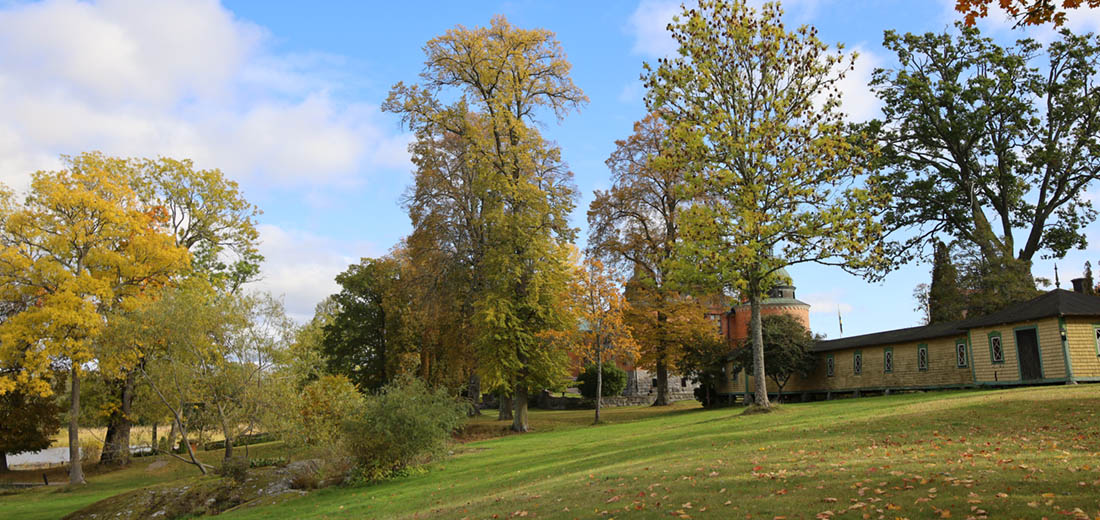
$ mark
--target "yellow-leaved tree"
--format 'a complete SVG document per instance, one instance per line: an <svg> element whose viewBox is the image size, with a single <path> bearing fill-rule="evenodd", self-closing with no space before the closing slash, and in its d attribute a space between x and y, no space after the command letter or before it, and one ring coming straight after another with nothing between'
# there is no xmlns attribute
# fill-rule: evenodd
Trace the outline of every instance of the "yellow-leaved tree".
<svg viewBox="0 0 1100 520"><path fill-rule="evenodd" d="M64 170L34 172L28 193L22 203L16 203L10 195L0 209L0 301L17 302L22 310L0 323L0 361L20 369L0 377L0 394L19 387L43 396L51 393L50 379L58 363L68 370L70 380L69 445L71 485L84 482L79 450L80 383L83 372L98 357L97 340L107 324L105 316L115 310L133 306L189 266L189 254L166 232L164 213L143 205L133 189L124 161L91 153L64 158Z"/></svg>
<svg viewBox="0 0 1100 520"><path fill-rule="evenodd" d="M577 346L579 357L583 362L594 362L597 374L595 424L600 422L602 399L602 382L603 362L607 360L634 364L638 354L638 345L634 340L631 328L626 323L624 317L629 305L620 288L620 280L597 259L590 256L577 268L574 285L574 308L580 322Z"/></svg>

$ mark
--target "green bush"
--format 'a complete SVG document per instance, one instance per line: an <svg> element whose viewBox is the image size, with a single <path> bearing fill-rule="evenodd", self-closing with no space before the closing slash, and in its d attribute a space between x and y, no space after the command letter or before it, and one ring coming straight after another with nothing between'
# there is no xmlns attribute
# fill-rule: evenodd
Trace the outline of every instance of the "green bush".
<svg viewBox="0 0 1100 520"><path fill-rule="evenodd" d="M401 377L381 389L377 394L367 397L359 412L343 423L345 442L357 466L356 474L359 480L379 480L399 474L416 463L438 454L444 449L451 433L462 424L466 416L466 405L459 402L442 389L431 390L421 380L410 377Z"/></svg>
<svg viewBox="0 0 1100 520"><path fill-rule="evenodd" d="M275 457L265 457L249 459L249 467L254 468L259 468L271 466L278 466L282 467L287 465L290 461L284 456L279 456Z"/></svg>
<svg viewBox="0 0 1100 520"><path fill-rule="evenodd" d="M603 363L602 389L601 396L606 397L620 395L626 386L626 372L611 363ZM577 376L577 385L583 397L589 399L595 399L597 382L597 370L595 365L589 365Z"/></svg>
<svg viewBox="0 0 1100 520"><path fill-rule="evenodd" d="M223 477L228 478L239 484L244 482L247 479L250 463L248 459L241 457L232 457L223 461L221 465L216 472Z"/></svg>

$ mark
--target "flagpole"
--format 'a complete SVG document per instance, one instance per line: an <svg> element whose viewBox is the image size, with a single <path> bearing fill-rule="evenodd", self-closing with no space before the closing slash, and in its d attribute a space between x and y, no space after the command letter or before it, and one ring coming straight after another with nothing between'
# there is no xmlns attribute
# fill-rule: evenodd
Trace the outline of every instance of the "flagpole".
<svg viewBox="0 0 1100 520"><path fill-rule="evenodd" d="M843 325L842 321L840 308L839 304L837 305L838 323L840 335L842 338L843 334Z"/></svg>

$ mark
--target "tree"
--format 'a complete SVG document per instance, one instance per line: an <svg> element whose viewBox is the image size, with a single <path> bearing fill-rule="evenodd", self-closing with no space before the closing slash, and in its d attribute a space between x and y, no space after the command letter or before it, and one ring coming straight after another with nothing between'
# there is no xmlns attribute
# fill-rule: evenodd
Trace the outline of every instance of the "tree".
<svg viewBox="0 0 1100 520"><path fill-rule="evenodd" d="M1095 287L1095 283L1091 267L1091 262L1086 261L1084 265L1084 271L1083 275L1084 281L1084 290L1086 294L1092 295L1096 293Z"/></svg>
<svg viewBox="0 0 1100 520"><path fill-rule="evenodd" d="M762 323L764 346L764 359L768 369L768 375L776 385L778 394L780 394L792 375L805 375L813 370L816 360L811 350L816 339L803 324L793 317L785 314L763 316ZM734 357L736 365L753 371L754 358L752 354L751 341L745 341Z"/></svg>
<svg viewBox="0 0 1100 520"><path fill-rule="evenodd" d="M15 455L20 453L36 451L48 448L53 442L54 435L60 430L60 418L61 408L54 397L43 397L17 390L0 395L0 472L8 471L7 455Z"/></svg>
<svg viewBox="0 0 1100 520"><path fill-rule="evenodd" d="M836 87L854 58L831 52L806 25L789 33L781 22L782 11L777 4L766 4L759 13L742 2L705 0L668 26L680 46L678 58L663 60L655 70L646 65L647 104L667 118L678 159L688 171L688 186L695 203L684 212L677 252L678 271L683 279L712 286L715 292L738 292L748 301L751 309L750 334L753 346L757 405L768 407L759 303L780 280L779 271L786 266L804 262L835 264L850 270L871 270L884 264L876 213L887 198L870 179L864 186L859 182L872 153L859 137L850 134L841 120L839 91Z"/></svg>
<svg viewBox="0 0 1100 520"><path fill-rule="evenodd" d="M569 246L576 232L567 222L575 198L570 173L561 161L560 150L548 143L531 125L541 110L551 110L559 119L588 100L569 78L570 65L551 31L518 29L497 15L489 26L470 29L460 26L426 43L427 59L420 86L394 85L383 109L402 114L405 123L420 135L438 135L445 132L465 141L466 164L480 175L477 187L489 194L481 213L485 220L486 244L478 269L483 286L474 304L474 337L479 371L485 384L515 394L514 430L527 431L527 395L532 390L556 384L568 363L561 346L543 336L545 332L568 329L570 325L564 304L569 276ZM460 94L452 105L442 104L439 94L447 89L446 95ZM471 107L478 115L470 118Z"/></svg>
<svg viewBox="0 0 1100 520"><path fill-rule="evenodd" d="M361 389L366 391L378 389L389 382L401 372L403 354L412 350L407 337L406 321L408 309L401 297L400 265L395 259L385 257L377 259L365 258L338 275L336 279L342 290L332 297L335 308L331 322L324 326L321 345L330 373L346 376Z"/></svg>
<svg viewBox="0 0 1100 520"><path fill-rule="evenodd" d="M960 320L965 317L967 309L967 298L960 288L958 271L952 262L949 248L941 242L937 241L934 247L934 261L932 273L932 279L928 293L928 323L932 324Z"/></svg>
<svg viewBox="0 0 1100 520"><path fill-rule="evenodd" d="M669 274L679 233L681 214L690 202L685 192L686 183L685 170L669 157L668 126L657 113L652 113L634 124L634 133L626 139L616 141L616 148L606 162L612 174L612 187L606 191L597 190L588 211L589 247L596 255L622 270L631 270L635 283L647 285L650 298L630 302L641 312L656 315L653 333L638 336L644 366L656 370L657 394L654 405L668 405L668 369L678 361L679 347L685 339L669 333L667 323L671 307L678 305L680 297Z"/></svg>
<svg viewBox="0 0 1100 520"><path fill-rule="evenodd" d="M638 348L630 328L625 322L624 316L628 303L619 288L619 283L598 259L590 257L577 269L574 299L574 305L581 324L579 330L578 353L583 360L595 362L596 386L595 396L596 406L594 422L599 424L602 400L603 370L605 358L631 363L636 360Z"/></svg>
<svg viewBox="0 0 1100 520"><path fill-rule="evenodd" d="M914 289L912 294L918 305L913 310L920 313L921 325L927 325L931 323L931 313L929 303L930 284L926 283L919 283Z"/></svg>
<svg viewBox="0 0 1100 520"><path fill-rule="evenodd" d="M176 245L192 253L192 261L188 275L206 278L223 291L236 292L246 283L256 279L263 258L258 251L259 236L254 219L261 211L244 199L236 182L226 179L221 170L197 170L189 159L179 160L164 157L155 159L127 159L120 162L144 206L163 217L166 230L174 239ZM116 367L114 372L100 372L115 393L116 401L109 414L100 465L124 465L129 463L133 400L135 393L136 368L128 365ZM134 363L140 363L142 353L138 352Z"/></svg>
<svg viewBox="0 0 1100 520"><path fill-rule="evenodd" d="M66 170L33 173L30 191L22 205L6 204L0 250L0 300L23 302L23 310L0 323L0 355L6 363L22 367L18 374L0 376L0 394L21 386L30 394L49 395L53 362L68 365L71 395L69 417L70 460L70 483L84 483L79 453L80 379L86 364L97 359L97 340L105 326L105 316L115 309L128 308L188 266L188 251L175 246L172 237L164 232L163 216L143 206L133 190L124 161L95 154L64 158Z"/></svg>
<svg viewBox="0 0 1100 520"><path fill-rule="evenodd" d="M1054 27L1061 27L1065 22L1069 10L1078 8L1085 4L1089 8L1095 8L1100 7L1100 0L1053 0L997 0L998 6L1016 21L1015 27L1026 25L1042 25L1053 22ZM989 9L994 0L956 0L955 10L965 15L964 21L967 26L974 26L978 18L983 18L989 15Z"/></svg>
<svg viewBox="0 0 1100 520"><path fill-rule="evenodd" d="M942 234L953 237L964 250L973 246L978 268L994 278L982 284L991 291L985 296L1000 307L1033 297L1036 292L1030 266L1036 255L1061 259L1069 249L1086 247L1085 226L1096 218L1092 205L1083 195L1100 175L1100 92L1094 84L1100 49L1094 36L1075 36L1065 31L1041 53L1041 45L1027 39L1005 48L960 23L956 33L913 35L887 31L884 45L898 54L898 68L876 70L872 83L884 104L884 120L870 125L880 130L883 165L890 170L885 185L895 197L888 219L891 230L905 228L916 232L900 245L916 252Z"/></svg>

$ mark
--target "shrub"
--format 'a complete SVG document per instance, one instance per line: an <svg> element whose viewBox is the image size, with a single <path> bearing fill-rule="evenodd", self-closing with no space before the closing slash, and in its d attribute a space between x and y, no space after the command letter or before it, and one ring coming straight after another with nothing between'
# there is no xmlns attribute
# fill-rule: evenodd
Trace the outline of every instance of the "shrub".
<svg viewBox="0 0 1100 520"><path fill-rule="evenodd" d="M258 468L272 466L286 466L289 461L285 456L279 456L277 457L271 457L253 458L249 460L249 467L254 468Z"/></svg>
<svg viewBox="0 0 1100 520"><path fill-rule="evenodd" d="M247 478L250 465L249 460L242 457L233 457L224 460L218 469L217 473L222 476L230 479L239 484L244 482Z"/></svg>
<svg viewBox="0 0 1100 520"><path fill-rule="evenodd" d="M344 424L345 441L357 465L357 480L378 480L390 477L403 471L410 466L442 451L452 432L461 425L466 416L466 407L441 389L431 390L421 380L410 377L401 377L366 399L359 412Z"/></svg>
<svg viewBox="0 0 1100 520"><path fill-rule="evenodd" d="M626 372L611 363L603 363L602 389L601 396L606 397L620 395L626 386ZM578 388L584 398L591 399L595 399L597 382L597 370L595 365L589 365L577 376Z"/></svg>
<svg viewBox="0 0 1100 520"><path fill-rule="evenodd" d="M100 460L103 446L98 441L85 439L80 441L80 457L82 462L89 463L96 463Z"/></svg>
<svg viewBox="0 0 1100 520"><path fill-rule="evenodd" d="M320 448L322 457L330 461L345 456L346 448L342 445L343 433L342 428L343 422L360 411L363 405L363 396L347 377L336 375L326 375L310 383L303 388L296 404L296 409L286 434L286 440L293 445L302 445Z"/></svg>

